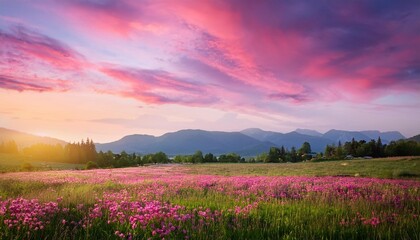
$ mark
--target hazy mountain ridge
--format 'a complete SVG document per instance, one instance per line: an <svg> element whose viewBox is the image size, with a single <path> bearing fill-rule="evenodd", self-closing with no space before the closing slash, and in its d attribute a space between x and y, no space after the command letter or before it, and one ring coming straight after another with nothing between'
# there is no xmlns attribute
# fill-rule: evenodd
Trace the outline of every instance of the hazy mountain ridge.
<svg viewBox="0 0 420 240"><path fill-rule="evenodd" d="M407 139L408 140L419 142L420 142L420 134L419 134L417 135L416 135Z"/></svg>
<svg viewBox="0 0 420 240"><path fill-rule="evenodd" d="M59 144L64 145L68 143L64 141L59 139L49 137L37 136L33 134L30 134L14 130L3 128L0 127L0 143L3 142L11 141L11 140L15 141L19 148L23 148L26 147L39 143L49 144L52 145Z"/></svg>

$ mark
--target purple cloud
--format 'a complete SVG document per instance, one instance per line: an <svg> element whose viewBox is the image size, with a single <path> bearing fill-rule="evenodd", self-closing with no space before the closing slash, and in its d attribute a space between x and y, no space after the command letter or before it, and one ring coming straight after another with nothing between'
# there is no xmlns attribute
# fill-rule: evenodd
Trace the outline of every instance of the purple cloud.
<svg viewBox="0 0 420 240"><path fill-rule="evenodd" d="M12 78L9 76L0 75L0 88L13 90L20 91L36 91L40 92L49 91L55 91L59 90L63 91L67 89L68 87L66 83L61 81L45 79L37 79L40 84L37 84L31 83L26 79L17 80ZM33 80L35 79L30 79Z"/></svg>

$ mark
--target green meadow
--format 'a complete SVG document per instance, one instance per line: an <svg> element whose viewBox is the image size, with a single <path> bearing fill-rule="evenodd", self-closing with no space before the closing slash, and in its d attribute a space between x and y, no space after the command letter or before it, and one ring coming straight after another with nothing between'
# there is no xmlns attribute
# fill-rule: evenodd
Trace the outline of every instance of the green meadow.
<svg viewBox="0 0 420 240"><path fill-rule="evenodd" d="M188 171L192 174L212 174L230 176L236 175L269 176L347 176L385 178L420 178L420 157L389 157L391 158L367 159L357 159L349 160L329 161L289 163L278 164L274 163L260 163L238 164L234 163L218 164L209 163L205 164L188 165Z"/></svg>
<svg viewBox="0 0 420 240"><path fill-rule="evenodd" d="M5 172L0 174L0 239L7 239L419 239L420 220L420 183L418 179L420 158L402 158L271 164L200 164L192 165L170 164L114 169L42 171L24 172Z"/></svg>
<svg viewBox="0 0 420 240"><path fill-rule="evenodd" d="M34 160L29 156L21 154L12 154L0 153L0 172L5 172L28 171L38 171L55 170L78 169L84 169L85 164L64 163L58 162L44 161Z"/></svg>

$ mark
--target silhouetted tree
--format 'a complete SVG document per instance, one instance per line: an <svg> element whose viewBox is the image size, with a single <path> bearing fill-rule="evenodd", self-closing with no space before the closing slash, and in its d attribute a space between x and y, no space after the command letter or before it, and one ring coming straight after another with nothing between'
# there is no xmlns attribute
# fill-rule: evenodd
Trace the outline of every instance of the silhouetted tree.
<svg viewBox="0 0 420 240"><path fill-rule="evenodd" d="M308 154L312 152L310 143L308 142L304 142L299 150L299 152L301 155L304 154Z"/></svg>
<svg viewBox="0 0 420 240"><path fill-rule="evenodd" d="M277 163L280 162L281 152L281 150L279 148L275 147L271 147L268 154L267 159L266 157L265 162Z"/></svg>
<svg viewBox="0 0 420 240"><path fill-rule="evenodd" d="M217 162L217 158L211 153L207 153L204 157L204 162Z"/></svg>
<svg viewBox="0 0 420 240"><path fill-rule="evenodd" d="M324 152L324 156L327 158L333 158L335 155L335 150L336 150L334 146L328 145L327 145Z"/></svg>
<svg viewBox="0 0 420 240"><path fill-rule="evenodd" d="M196 151L194 155L192 157L192 162L195 163L200 163L204 162L204 160L203 156L202 151Z"/></svg>

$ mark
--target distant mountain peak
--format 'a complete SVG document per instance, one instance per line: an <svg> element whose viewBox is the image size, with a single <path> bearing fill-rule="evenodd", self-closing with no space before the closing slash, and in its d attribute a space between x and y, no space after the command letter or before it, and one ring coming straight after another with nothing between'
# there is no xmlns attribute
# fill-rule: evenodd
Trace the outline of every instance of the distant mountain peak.
<svg viewBox="0 0 420 240"><path fill-rule="evenodd" d="M247 128L249 129L245 129L240 132L241 133L245 135L256 139L260 141L264 141L270 136L274 134L280 134L282 133L278 133L269 131L265 131L259 128Z"/></svg>
<svg viewBox="0 0 420 240"><path fill-rule="evenodd" d="M248 133L255 132L263 132L265 131L259 128L248 128L246 129L245 129L239 132L245 133L243 132L250 132Z"/></svg>
<svg viewBox="0 0 420 240"><path fill-rule="evenodd" d="M306 135L312 136L316 136L321 137L323 134L315 130L307 129L297 128L295 131L295 132Z"/></svg>

